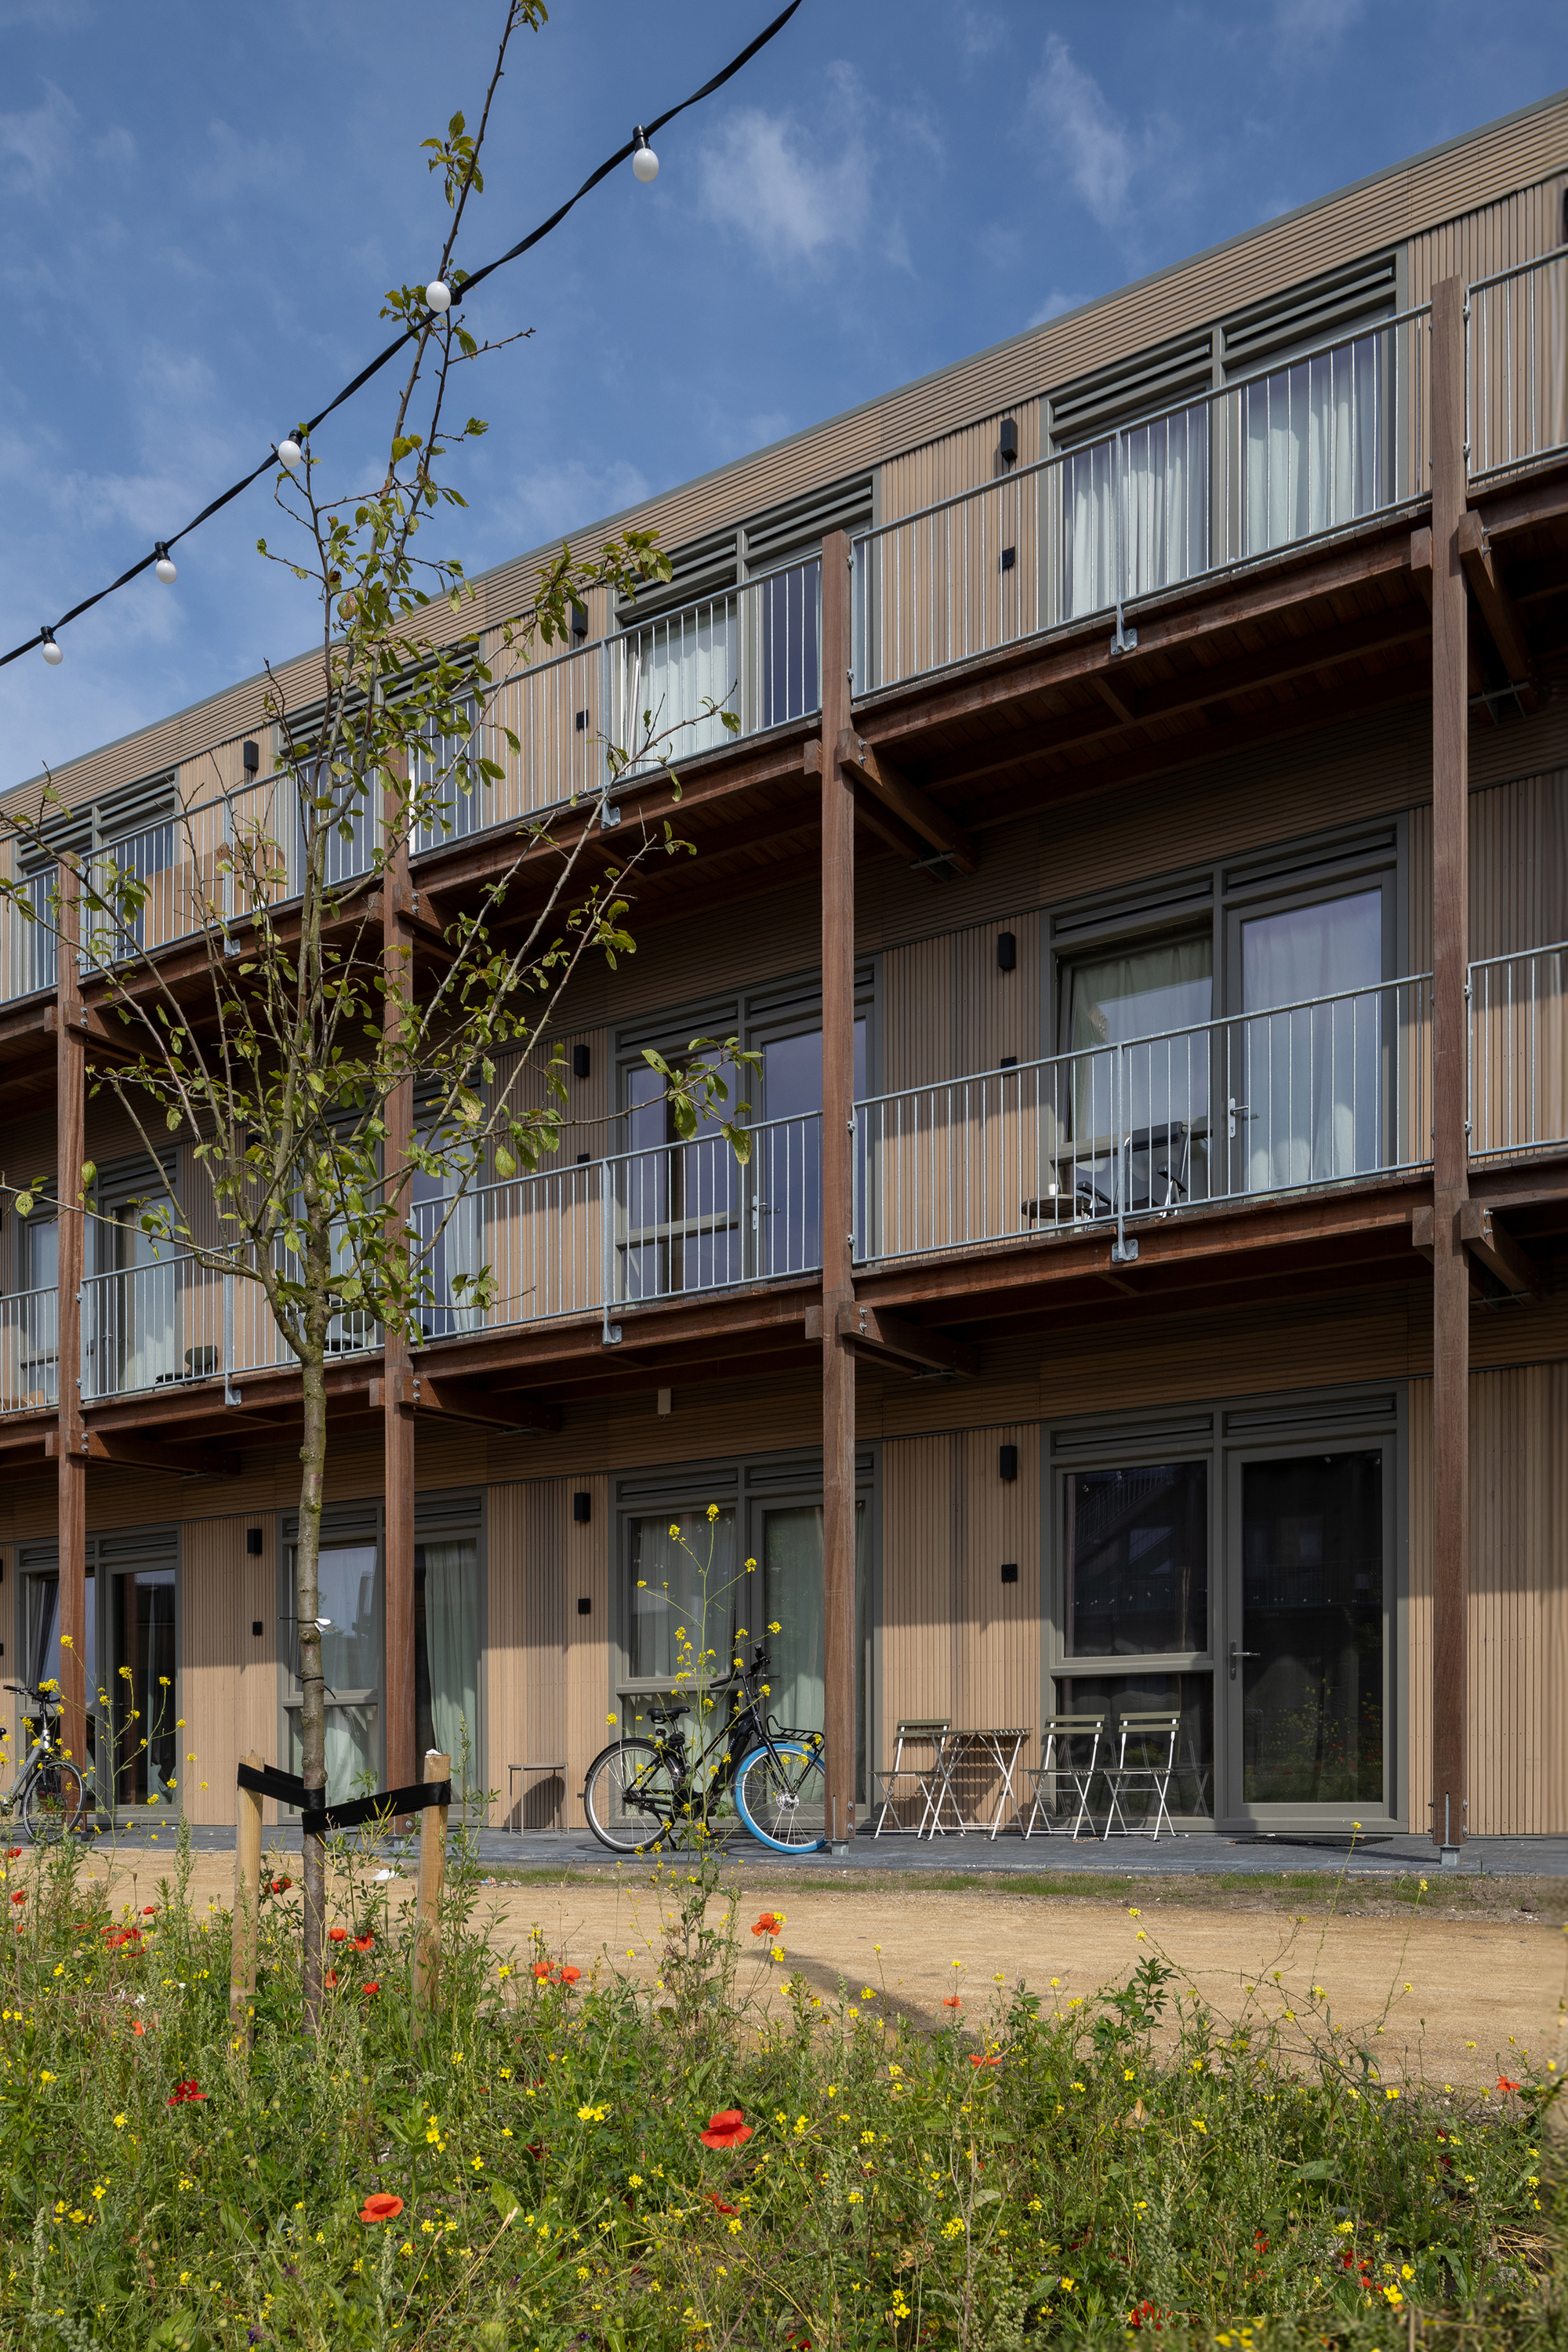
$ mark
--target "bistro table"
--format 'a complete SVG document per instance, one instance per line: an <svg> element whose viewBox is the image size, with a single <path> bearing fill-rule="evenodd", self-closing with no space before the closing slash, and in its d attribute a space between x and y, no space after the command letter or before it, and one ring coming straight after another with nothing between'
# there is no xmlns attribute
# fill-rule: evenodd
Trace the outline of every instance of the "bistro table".
<svg viewBox="0 0 1568 2352"><path fill-rule="evenodd" d="M932 1797L919 1835L947 1834L949 1827L961 1835L973 1829L994 1838L1004 1824L1005 1810L1010 1803L1014 1821L1019 1820L1019 1803L1014 1789L1014 1775L1031 1730L1026 1727L972 1728L951 1727L940 1735L932 1783ZM954 1783L981 1768L996 1775L1000 1782L994 1807L985 1818L965 1818ZM952 1808L952 1824L943 1822L943 1807Z"/></svg>

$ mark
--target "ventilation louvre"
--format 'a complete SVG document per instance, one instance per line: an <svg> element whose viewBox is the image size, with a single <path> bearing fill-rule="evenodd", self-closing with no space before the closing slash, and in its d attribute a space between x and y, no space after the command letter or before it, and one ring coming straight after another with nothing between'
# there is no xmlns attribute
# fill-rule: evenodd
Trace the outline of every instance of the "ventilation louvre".
<svg viewBox="0 0 1568 2352"><path fill-rule="evenodd" d="M868 527L873 520L873 477L868 471L812 490L762 514L744 525L742 533L747 575L776 568L789 561L799 561L817 551L826 535L836 529L851 531Z"/></svg>
<svg viewBox="0 0 1568 2352"><path fill-rule="evenodd" d="M1097 439L1138 417L1154 415L1206 394L1213 387L1213 334L1206 330L1172 341L1063 384L1047 394L1052 444L1058 450Z"/></svg>
<svg viewBox="0 0 1568 2352"><path fill-rule="evenodd" d="M1389 251L1262 299L1220 322L1222 357L1227 376L1250 374L1267 364L1335 341L1394 313L1397 304L1397 260Z"/></svg>

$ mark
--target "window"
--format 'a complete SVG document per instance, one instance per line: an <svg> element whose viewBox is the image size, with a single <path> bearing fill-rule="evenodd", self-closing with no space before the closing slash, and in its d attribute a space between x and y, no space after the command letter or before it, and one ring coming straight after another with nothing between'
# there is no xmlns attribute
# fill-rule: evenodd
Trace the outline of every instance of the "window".
<svg viewBox="0 0 1568 2352"><path fill-rule="evenodd" d="M629 1525L630 1623L629 1660L631 1681L655 1687L670 1685L684 1672L689 1675L699 1652L713 1650L715 1676L721 1680L732 1655L737 1617L735 1585L739 1567L735 1543L735 1511L730 1505L710 1522L705 1508L686 1508L634 1518Z"/></svg>
<svg viewBox="0 0 1568 2352"><path fill-rule="evenodd" d="M1374 887L1239 919L1241 995L1247 1019L1238 1025L1236 1063L1246 1136L1241 1180L1247 1191L1267 1191L1371 1172L1382 1166L1383 1041L1388 1014L1384 988L1384 892Z"/></svg>
<svg viewBox="0 0 1568 2352"><path fill-rule="evenodd" d="M455 1775L461 1775L466 1756L470 1779L480 1767L479 1723L480 1599L477 1538L417 1543L415 1553L415 1605L416 1748L420 1757L431 1749L449 1756Z"/></svg>
<svg viewBox="0 0 1568 2352"><path fill-rule="evenodd" d="M333 1541L323 1533L318 1561L318 1621L321 1626L322 1671L326 1685L326 1759L328 1797L342 1801L377 1782L381 1752L380 1693L383 1667L381 1548L373 1536L363 1541ZM289 1714L293 1772L301 1770L298 1632L293 1612L295 1546L285 1547L287 1611L289 1632L289 1685L284 1703Z"/></svg>
<svg viewBox="0 0 1568 2352"><path fill-rule="evenodd" d="M107 1730L110 1737L116 1802L143 1807L150 1802L171 1802L177 1790L175 1570L172 1567L113 1571L108 1576L110 1626Z"/></svg>
<svg viewBox="0 0 1568 2352"><path fill-rule="evenodd" d="M173 1220L174 1208L169 1171L139 1156L100 1167L94 1189L95 1217L89 1225L89 1279L84 1287L83 1393L100 1398L142 1390L178 1380L186 1368L182 1349L182 1308L190 1265L175 1241L148 1233L145 1218Z"/></svg>
<svg viewBox="0 0 1568 2352"><path fill-rule="evenodd" d="M1066 1568L1064 1654L1093 1656L1206 1651L1208 1643L1208 1530L1206 1461L1067 1473L1062 1484Z"/></svg>

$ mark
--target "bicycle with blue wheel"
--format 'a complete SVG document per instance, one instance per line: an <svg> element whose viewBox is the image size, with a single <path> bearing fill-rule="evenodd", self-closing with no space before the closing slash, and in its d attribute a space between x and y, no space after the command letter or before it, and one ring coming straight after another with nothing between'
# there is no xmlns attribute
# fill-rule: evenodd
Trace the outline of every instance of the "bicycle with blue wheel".
<svg viewBox="0 0 1568 2352"><path fill-rule="evenodd" d="M713 1841L723 1835L731 1813L759 1843L775 1851L795 1853L823 1850L827 1842L823 1736L819 1731L784 1728L773 1722L762 1706L770 1662L761 1645L724 1687L730 1701L710 1738L689 1745L682 1719L690 1710L690 1699L675 1692L645 1700L651 1735L625 1737L603 1750L587 1768L583 1796L589 1826L598 1842L618 1853L651 1853L686 1842L694 1832Z"/></svg>

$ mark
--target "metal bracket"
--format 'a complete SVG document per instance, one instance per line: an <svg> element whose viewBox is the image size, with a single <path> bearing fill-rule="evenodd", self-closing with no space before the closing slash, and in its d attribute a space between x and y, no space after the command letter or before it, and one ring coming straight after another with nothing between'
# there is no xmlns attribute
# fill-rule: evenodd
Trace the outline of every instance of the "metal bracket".
<svg viewBox="0 0 1568 2352"><path fill-rule="evenodd" d="M610 1346L620 1344L622 1338L622 1327L618 1324L611 1324L606 1318L602 1326L602 1345Z"/></svg>
<svg viewBox="0 0 1568 2352"><path fill-rule="evenodd" d="M233 1386L226 1376L224 1401L226 1407L240 1407L243 1401L241 1390Z"/></svg>
<svg viewBox="0 0 1568 2352"><path fill-rule="evenodd" d="M601 805L600 815L601 831L610 830L619 825L622 821L622 812L621 807L605 803Z"/></svg>
<svg viewBox="0 0 1568 2352"><path fill-rule="evenodd" d="M1112 1243L1110 1255L1112 1264L1128 1264L1138 1260L1140 1245L1136 1239L1129 1241L1120 1230L1117 1239Z"/></svg>

